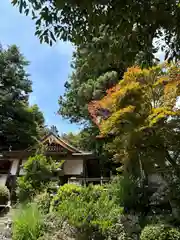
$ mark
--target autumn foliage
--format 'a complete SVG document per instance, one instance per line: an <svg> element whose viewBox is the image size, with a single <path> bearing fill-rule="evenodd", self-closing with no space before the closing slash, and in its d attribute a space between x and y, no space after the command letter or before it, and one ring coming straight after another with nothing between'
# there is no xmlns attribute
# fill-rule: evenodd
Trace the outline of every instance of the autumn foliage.
<svg viewBox="0 0 180 240"><path fill-rule="evenodd" d="M178 124L180 112L177 106L177 102L180 89L180 70L179 63L175 64L169 64L165 63L148 69L142 69L137 66L129 68L125 73L122 80L114 87L108 90L105 97L98 101L91 102L89 105L89 111L95 123L98 124L100 131L103 136L107 136L111 133L114 137L113 142L109 144L108 149L114 154L114 158L122 163L127 163L132 160L139 164L139 160L140 156L146 158L146 162L153 166L157 163L157 157L154 156L155 152L163 158L163 164L165 164L166 160L171 161L172 156L169 155L169 151L174 151L170 145L170 141L178 141L177 129L179 129L179 124ZM108 115L103 114L105 109ZM147 157L151 159L151 161L147 161ZM158 149L158 151L153 150Z"/></svg>
<svg viewBox="0 0 180 240"><path fill-rule="evenodd" d="M113 124L109 122L114 119L118 121L123 118L124 114L131 113L138 113L142 108L142 105L144 105L148 108L145 109L148 115L148 119L146 119L146 123L150 125L154 124L163 117L178 115L179 113L178 109L172 107L176 106L176 101L179 94L180 78L180 70L178 64L174 65L163 64L149 69L142 69L138 67L132 67L128 69L123 78L117 85L112 88L108 89L105 97L98 101L93 101L89 104L88 108L91 115L93 119L99 126L102 130L104 134L108 134L108 130L113 129ZM103 119L104 118L103 114L100 115L102 109L106 109L111 113L108 119L104 120ZM100 124L97 120L98 115L102 120ZM106 130L106 125L110 126ZM136 101L138 100L142 100L142 102ZM140 104L141 106L137 106Z"/></svg>

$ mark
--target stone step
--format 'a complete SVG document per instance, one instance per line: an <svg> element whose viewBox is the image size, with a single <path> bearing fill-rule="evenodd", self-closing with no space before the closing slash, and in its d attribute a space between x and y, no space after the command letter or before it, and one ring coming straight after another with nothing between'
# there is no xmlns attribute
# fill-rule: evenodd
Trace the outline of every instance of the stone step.
<svg viewBox="0 0 180 240"><path fill-rule="evenodd" d="M12 216L12 212L10 211L6 213L3 214L5 215L0 216L0 233L4 233L6 230L6 222L7 224L10 220L11 222Z"/></svg>

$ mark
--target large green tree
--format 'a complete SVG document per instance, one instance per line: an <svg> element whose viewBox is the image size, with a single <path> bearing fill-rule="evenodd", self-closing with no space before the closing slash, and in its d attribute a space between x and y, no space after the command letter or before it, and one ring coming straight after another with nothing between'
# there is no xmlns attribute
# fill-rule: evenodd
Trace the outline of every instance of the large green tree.
<svg viewBox="0 0 180 240"><path fill-rule="evenodd" d="M101 37L95 38L87 44L83 44L79 46L74 54L72 64L73 72L69 80L65 84L65 92L63 96L60 96L59 103L59 113L65 118L69 119L73 122L81 123L85 124L84 128L77 136L64 136L73 144L83 150L93 151L103 158L101 162L106 161L108 157L102 149L104 142L96 138L99 133L97 126L93 123L88 110L88 103L93 100L102 98L106 94L106 89L114 85L122 75L128 64L124 57L121 61L118 56L122 56L121 52L122 48L118 45L118 41L112 37L109 37L102 34Z"/></svg>
<svg viewBox="0 0 180 240"><path fill-rule="evenodd" d="M146 55L146 59L150 59L152 56L154 48L154 39L158 40L163 39L164 43L163 46L166 50L166 57L170 59L175 58L175 59L179 58L180 33L179 19L180 15L179 0L153 0L149 1L145 0L130 0L126 1L116 0L94 0L88 1L80 0L76 1L62 0L12 0L13 4L19 6L20 12L25 12L26 15L31 14L36 23L36 35L39 35L40 40L52 44L52 42L58 39L69 40L77 45L91 41L93 37L98 37L101 30L108 35L112 34L116 36L120 44L130 53L130 58L134 58L137 53L141 52ZM160 47L161 43L158 43L158 47Z"/></svg>
<svg viewBox="0 0 180 240"><path fill-rule="evenodd" d="M117 54L114 56L114 59L111 58L112 53L108 52L104 53L105 49L100 44L94 45L95 43L92 42L85 46L78 47L77 51L74 53L72 65L73 69L73 72L70 78L65 84L65 92L63 96L60 96L59 102L60 106L59 113L64 117L69 119L73 122L89 121L88 104L92 99L98 99L105 95L106 89L117 83L118 79L118 75L120 77L125 68L121 62L115 58L117 58Z"/></svg>
<svg viewBox="0 0 180 240"><path fill-rule="evenodd" d="M0 146L1 150L7 149L11 146L11 150L19 149L23 149L34 143L43 133L44 123L44 118L37 105L30 106L28 102L29 95L32 91L31 84L32 84L26 71L28 63L15 45L13 45L4 50L1 46L0 53Z"/></svg>
<svg viewBox="0 0 180 240"><path fill-rule="evenodd" d="M123 74L128 65L130 65L137 60L133 58L133 62L126 58L123 48L115 37L102 34L97 38L93 38L91 42L79 46L74 54L72 66L73 68L73 72L69 80L65 84L65 92L63 96L60 96L59 103L59 111L60 115L74 122L85 124L84 128L75 138L72 136L66 136L70 141L75 140L74 142L81 149L95 152L101 159L101 163L108 161L109 156L103 147L106 142L102 139L98 139L99 131L97 127L93 122L89 113L88 104L93 100L97 100L101 98L106 94L106 90L116 84Z"/></svg>

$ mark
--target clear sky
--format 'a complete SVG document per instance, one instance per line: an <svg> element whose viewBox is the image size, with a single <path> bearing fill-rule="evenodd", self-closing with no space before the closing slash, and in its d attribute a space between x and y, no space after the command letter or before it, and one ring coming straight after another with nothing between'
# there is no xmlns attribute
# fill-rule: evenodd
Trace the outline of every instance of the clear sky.
<svg viewBox="0 0 180 240"><path fill-rule="evenodd" d="M13 7L10 2L10 0L0 0L0 42L5 46L15 44L19 47L21 51L28 61L30 61L30 65L28 68L28 72L30 73L33 84L33 92L30 97L30 103L32 104L36 103L44 114L46 122L49 126L53 125L57 126L60 133L69 132L71 131L74 132L78 131L79 126L72 124L64 120L58 115L56 113L58 109L58 99L60 95L64 93L64 83L68 78L71 72L70 64L73 50L73 46L69 43L59 42L51 47L46 44L40 44L39 39L34 35L35 29L35 24L30 18L19 13L17 8Z"/></svg>

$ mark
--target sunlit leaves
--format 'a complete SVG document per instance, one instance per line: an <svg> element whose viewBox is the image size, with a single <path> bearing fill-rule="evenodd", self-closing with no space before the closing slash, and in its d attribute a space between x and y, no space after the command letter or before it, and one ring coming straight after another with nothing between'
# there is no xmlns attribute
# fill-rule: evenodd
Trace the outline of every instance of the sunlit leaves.
<svg viewBox="0 0 180 240"><path fill-rule="evenodd" d="M169 151L174 151L175 153L180 146L177 136L180 125L180 110L176 107L176 102L179 95L180 85L179 63L176 64L164 64L147 69L141 69L138 67L133 67L128 69L123 78L115 87L107 91L107 95L100 100L89 104L89 110L95 122L98 125L102 135L107 136L112 135L113 139L112 143L108 144L109 151L113 153L116 159L127 166L128 164L131 170L133 162L138 160L142 161L143 167L146 171L150 170L146 167L150 164L153 169L155 164L161 166L167 161L171 163L173 167L179 168L176 164L177 159L171 158ZM101 113L101 109L109 110L109 116L105 118ZM101 121L97 122L97 118L101 117Z"/></svg>
<svg viewBox="0 0 180 240"><path fill-rule="evenodd" d="M103 134L107 134L111 132L114 134L114 133L119 130L114 126L120 126L128 122L128 115L133 113L133 112L135 108L134 106L130 106L130 105L113 113L107 120L103 120L100 126L101 133Z"/></svg>

